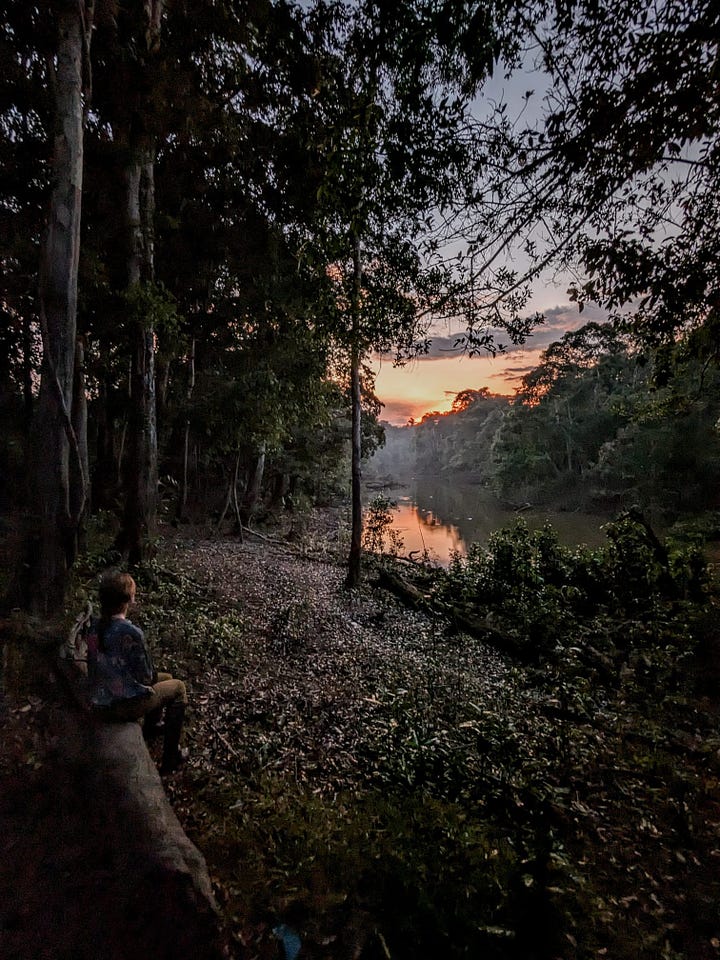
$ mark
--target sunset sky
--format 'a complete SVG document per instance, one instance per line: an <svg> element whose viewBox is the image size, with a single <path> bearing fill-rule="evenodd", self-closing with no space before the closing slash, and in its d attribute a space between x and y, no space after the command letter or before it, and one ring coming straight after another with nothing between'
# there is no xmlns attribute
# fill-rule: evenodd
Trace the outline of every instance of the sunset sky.
<svg viewBox="0 0 720 960"><path fill-rule="evenodd" d="M454 396L463 389L487 387L494 393L512 395L521 377L536 365L541 352L565 333L590 321L605 319L606 314L588 305L580 315L576 304L567 303L567 283L557 276L552 279L546 276L544 282L539 281L527 309L528 316L541 311L545 316L545 323L536 329L524 346L508 349L507 353L493 358L486 356L467 358L454 344L462 330L443 328L432 331L432 347L429 355L398 368L393 367L392 358L379 358L373 365L377 373L375 393L384 404L380 419L402 426L409 418L420 419L424 413L435 410L444 412L450 409ZM505 101L511 114L530 123L539 117L548 79L534 67L528 55L527 63L508 77L497 72L484 86L476 102L475 111L479 116L491 113L494 105ZM514 268L523 268L523 256L516 253ZM500 342L507 342L505 337L498 337Z"/></svg>
<svg viewBox="0 0 720 960"><path fill-rule="evenodd" d="M409 418L420 419L424 413L435 410L444 412L450 409L455 394L464 389L487 387L494 393L512 395L520 378L537 364L541 352L551 343L558 340L568 331L591 321L605 320L605 313L588 305L580 315L577 305L552 306L542 305L536 297L530 311L538 310L544 312L545 322L522 347L508 349L506 354L492 358L487 356L467 358L454 345L457 335L455 331L440 330L433 338L430 354L398 368L394 367L390 358L376 360L374 367L377 371L376 394L385 405L379 418L399 426L405 424Z"/></svg>
<svg viewBox="0 0 720 960"><path fill-rule="evenodd" d="M588 322L606 320L606 313L588 304L580 314L577 305L567 302L567 277L545 275L537 284L527 308L527 316L539 312L545 315L545 323L536 329L524 346L508 349L506 354L492 358L488 356L468 358L454 344L460 329L441 328L431 332L433 339L430 355L397 368L393 367L392 358L377 359L373 365L377 373L376 394L384 404L380 419L402 426L409 418L420 419L424 413L435 410L442 412L449 410L455 395L463 389L487 387L494 393L512 395L522 376L536 366L541 352L551 343L558 340L569 330L577 328ZM473 110L479 116L488 115L498 103L505 102L509 114L529 124L540 118L548 80L532 61L532 54L527 54L523 65L508 77L497 71L483 87ZM516 251L512 268L521 269L524 265L523 256Z"/></svg>

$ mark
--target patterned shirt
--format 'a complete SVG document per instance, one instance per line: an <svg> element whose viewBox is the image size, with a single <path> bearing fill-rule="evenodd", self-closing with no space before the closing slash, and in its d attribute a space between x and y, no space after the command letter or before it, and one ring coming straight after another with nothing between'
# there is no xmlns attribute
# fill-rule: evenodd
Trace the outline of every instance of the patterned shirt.
<svg viewBox="0 0 720 960"><path fill-rule="evenodd" d="M150 688L154 673L152 659L142 631L127 619L120 618L112 620L103 628L99 622L94 624L98 639L97 651L88 650L88 672L91 688L91 702L97 707L106 707L124 700L150 696L152 692Z"/></svg>

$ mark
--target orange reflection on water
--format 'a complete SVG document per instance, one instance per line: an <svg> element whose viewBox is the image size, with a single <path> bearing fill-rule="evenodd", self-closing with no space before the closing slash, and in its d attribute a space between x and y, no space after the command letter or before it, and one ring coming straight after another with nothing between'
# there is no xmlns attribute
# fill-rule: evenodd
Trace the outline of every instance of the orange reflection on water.
<svg viewBox="0 0 720 960"><path fill-rule="evenodd" d="M448 525L437 519L431 511L421 511L409 500L401 500L394 509L394 529L398 531L403 543L401 554L405 556L415 555L416 557L427 551L432 559L446 566L449 561L451 551L456 550L464 556L466 552L464 543L457 527L453 525Z"/></svg>

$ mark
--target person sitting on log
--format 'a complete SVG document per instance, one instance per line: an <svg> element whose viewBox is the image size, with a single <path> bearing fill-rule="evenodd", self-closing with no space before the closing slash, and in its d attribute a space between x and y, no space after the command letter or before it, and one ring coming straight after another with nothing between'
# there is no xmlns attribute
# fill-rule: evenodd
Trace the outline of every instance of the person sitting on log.
<svg viewBox="0 0 720 960"><path fill-rule="evenodd" d="M96 715L106 721L123 722L142 720L146 739L163 730L164 735L161 773L173 772L182 762L185 757L179 746L186 707L188 701L185 684L168 673L157 672L142 631L127 618L129 607L135 601L136 583L129 574L111 570L103 576L99 589L101 615L96 624L97 645L88 643L88 672L91 704ZM164 724L160 723L164 711Z"/></svg>

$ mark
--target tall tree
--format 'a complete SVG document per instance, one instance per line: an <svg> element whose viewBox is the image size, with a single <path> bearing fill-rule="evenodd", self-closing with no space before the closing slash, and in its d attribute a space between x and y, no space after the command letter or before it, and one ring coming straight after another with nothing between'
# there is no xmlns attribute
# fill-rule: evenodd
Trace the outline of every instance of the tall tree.
<svg viewBox="0 0 720 960"><path fill-rule="evenodd" d="M319 52L320 69L309 149L315 153L319 176L310 241L304 252L335 283L335 295L328 298L328 330L348 352L353 414L352 441L352 528L347 583L351 588L359 582L362 519L360 493L360 363L370 349L409 349L423 337L424 323L433 308L452 301L447 292L448 273L440 258L433 255L432 216L447 207L469 170L465 139L467 101L492 65L496 39L489 7L482 3L435 4L422 2L391 8L370 2L318 4L314 5L305 22Z"/></svg>
<svg viewBox="0 0 720 960"><path fill-rule="evenodd" d="M87 489L86 460L82 452L86 439L75 431L85 429L83 415L72 417L76 361L77 280L80 245L80 230L83 171L83 67L87 62L92 27L93 3L59 0L51 6L58 39L55 55L48 63L48 80L54 100L54 132L52 162L52 190L47 227L42 246L39 285L39 311L43 347L42 374L39 399L33 429L33 480L39 517L36 544L36 570L32 580L32 606L36 611L46 613L59 608L65 593L68 569L75 557L77 532ZM75 479L77 493L71 491L71 476Z"/></svg>
<svg viewBox="0 0 720 960"><path fill-rule="evenodd" d="M157 141L151 118L159 106L148 103L153 95L153 73L160 50L164 0L142 0L141 4L130 4L118 19L118 40L122 52L132 63L131 88L122 92L125 97L132 91L131 106L118 126L119 144L126 157L123 172L125 191L125 218L127 233L127 302L131 315L132 358L128 456L125 475L125 508L120 541L132 566L142 561L155 531L157 510L158 470L155 321L153 302L158 295L155 289L155 168Z"/></svg>
<svg viewBox="0 0 720 960"><path fill-rule="evenodd" d="M246 313L276 299L269 289L274 260L268 249L267 210L272 207L270 166L277 82L263 61L269 36L279 47L293 21L285 4L209 5L201 0L173 4L130 2L121 8L110 29L104 30L95 130L99 157L123 184L124 236L114 236L113 256L104 255L114 322L113 329L101 331L102 343L132 343L133 369L125 476L127 492L120 543L137 562L153 528L158 454L163 452L155 413L188 417L177 390L187 396L186 377L174 377L173 368L193 338L199 343L215 335L223 339L223 325L251 322ZM102 213L102 197L98 198L102 231L113 234L114 209ZM202 366L213 351L199 346L195 362L198 384L202 379ZM112 262L120 258L127 267L122 277ZM125 295L113 298L112 291L122 288ZM113 349L104 351L110 367ZM156 404L149 394L156 389Z"/></svg>

